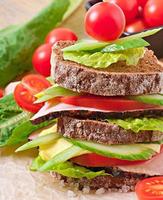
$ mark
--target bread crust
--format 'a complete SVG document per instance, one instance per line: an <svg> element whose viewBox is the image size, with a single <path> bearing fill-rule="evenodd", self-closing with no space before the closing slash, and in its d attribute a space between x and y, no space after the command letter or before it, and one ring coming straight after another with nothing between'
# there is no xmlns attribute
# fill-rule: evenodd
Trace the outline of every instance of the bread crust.
<svg viewBox="0 0 163 200"><path fill-rule="evenodd" d="M112 123L103 121L91 120L88 119L84 120L68 117L62 117L58 119L57 126L58 132L63 135L63 136L68 138L79 139L104 144L131 144L138 143L153 142L163 140L163 132L157 131L141 131L138 133L136 133L131 130L126 130L117 125L116 125Z"/></svg>
<svg viewBox="0 0 163 200"><path fill-rule="evenodd" d="M113 64L106 69L101 69L99 70L87 67L71 61L64 61L61 49L67 46L74 44L74 42L66 41L60 41L53 47L53 51L51 61L52 67L51 71L52 77L56 83L65 88L78 92L80 92L103 96L122 96L131 95L154 94L163 93L163 67L159 64L157 59L154 55L152 51L146 49L144 57L139 60L138 66L127 66L124 62L120 62Z"/></svg>

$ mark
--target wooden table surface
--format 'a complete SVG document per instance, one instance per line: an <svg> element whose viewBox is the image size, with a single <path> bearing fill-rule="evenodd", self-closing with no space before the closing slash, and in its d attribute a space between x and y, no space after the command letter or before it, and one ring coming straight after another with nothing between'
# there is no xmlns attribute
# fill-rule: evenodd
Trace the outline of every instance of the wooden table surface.
<svg viewBox="0 0 163 200"><path fill-rule="evenodd" d="M17 24L22 23L31 18L40 11L40 10L51 2L51 0L0 0L0 29L7 27L9 25ZM85 12L84 7L82 4L81 6L73 15L73 17L70 17L66 20L64 22L62 25L62 26L71 28L71 29L75 31L79 38L82 38L84 35L83 24L84 14Z"/></svg>

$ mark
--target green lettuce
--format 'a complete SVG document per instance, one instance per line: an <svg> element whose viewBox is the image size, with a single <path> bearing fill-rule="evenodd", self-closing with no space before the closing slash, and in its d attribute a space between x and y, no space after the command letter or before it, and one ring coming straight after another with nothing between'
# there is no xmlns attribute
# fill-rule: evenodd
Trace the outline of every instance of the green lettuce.
<svg viewBox="0 0 163 200"><path fill-rule="evenodd" d="M9 94L11 95L6 96L0 100L0 147L4 147L5 146L18 144L18 143L26 141L28 137L32 132L48 125L54 121L46 122L42 123L38 125L33 125L30 121L31 115L32 117L31 113L27 112L24 112L16 103L14 99L13 94Z"/></svg>
<svg viewBox="0 0 163 200"><path fill-rule="evenodd" d="M140 131L158 131L163 132L163 118L139 118L131 119L133 118L129 118L127 119L108 119L107 121L117 125L127 130L131 130L136 133L138 133Z"/></svg>
<svg viewBox="0 0 163 200"><path fill-rule="evenodd" d="M144 56L144 48L133 48L135 49L130 49L122 51L115 52L109 53L96 52L94 53L81 51L71 52L64 52L63 55L65 60L68 60L76 62L80 64L87 65L85 66L96 68L106 68L110 66L111 64L116 63L119 61L125 61L127 65L137 65L138 62L140 58Z"/></svg>
<svg viewBox="0 0 163 200"><path fill-rule="evenodd" d="M84 167L82 167L75 165L70 162L64 162L52 167L50 170L51 171L53 171L67 177L77 178L81 178L86 177L84 178L92 179L98 176L105 176L110 174L105 173L105 171L104 170L95 172ZM40 169L45 163L45 161L40 158L42 157L37 157L35 160L34 159L30 168L31 170L36 171Z"/></svg>

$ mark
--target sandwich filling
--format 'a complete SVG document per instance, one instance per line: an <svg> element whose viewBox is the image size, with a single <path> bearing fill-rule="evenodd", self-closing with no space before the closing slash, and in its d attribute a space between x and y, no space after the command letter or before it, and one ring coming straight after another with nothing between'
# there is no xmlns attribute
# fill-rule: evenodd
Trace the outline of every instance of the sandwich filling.
<svg viewBox="0 0 163 200"><path fill-rule="evenodd" d="M103 182L107 182L107 187L119 187L121 181L127 184L127 182L134 186L138 180L150 176L158 176L163 175L163 167L161 163L163 155L162 151L163 135L163 98L161 81L160 77L163 70L154 56L152 57L157 69L153 73L144 74L143 70L137 70L143 64L138 64L143 57L148 55L148 50L144 48L149 44L142 38L155 32L150 31L121 39L113 43L81 42L75 44L59 50L63 57L62 64L65 68L68 66L67 61L72 65L70 70L66 68L66 73L63 69L58 72L58 77L50 88L36 95L37 99L36 103L45 103L39 112L32 117L31 121L36 124L56 118L56 124L37 134L29 137L30 141L16 150L21 151L35 147L39 147L39 155L33 162L30 169L44 172L48 171L62 175L66 180L71 179L80 181L80 185L88 183L94 189L98 178L102 178ZM129 69L128 73L117 72L113 73L108 71L114 66L121 61L123 62L123 67L127 69L135 67L136 73L132 74ZM101 74L105 75L105 71L107 74L106 80L111 75L120 80L117 89L113 79L110 85L106 84L101 86L102 79L99 78ZM52 60L54 71L63 67L56 58L59 47L53 47L57 49ZM96 74L96 80L93 75L90 79L82 70L86 70L89 68L88 72ZM78 68L77 77L69 77L72 71L77 70L74 68ZM138 87L132 85L131 79L137 83ZM151 77L154 77L155 84L150 81ZM92 85L88 88L87 82ZM83 84L84 90L79 86ZM95 68L93 72L90 68ZM145 76L147 79L142 80ZM95 80L96 84L91 81ZM103 95L100 91L104 91Z"/></svg>

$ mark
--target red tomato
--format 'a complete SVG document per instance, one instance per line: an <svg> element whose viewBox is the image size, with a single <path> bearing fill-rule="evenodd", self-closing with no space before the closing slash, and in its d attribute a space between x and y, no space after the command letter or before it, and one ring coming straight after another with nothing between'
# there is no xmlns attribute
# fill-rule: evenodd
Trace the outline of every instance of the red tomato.
<svg viewBox="0 0 163 200"><path fill-rule="evenodd" d="M78 39L75 33L70 30L71 29L65 28L58 28L53 30L47 35L47 36L45 40L45 42L50 44L52 45L58 41L65 40L76 41Z"/></svg>
<svg viewBox="0 0 163 200"><path fill-rule="evenodd" d="M124 13L126 20L127 23L131 22L134 18L135 19L138 13L138 4L137 0L105 0L106 2L113 3L117 4L122 10Z"/></svg>
<svg viewBox="0 0 163 200"><path fill-rule="evenodd" d="M105 2L101 2L101 3L96 4L89 9L85 17L85 29L88 34L89 35L94 38L101 41L108 41L115 40L119 38L123 32L125 27L125 17L122 11L117 5Z"/></svg>
<svg viewBox="0 0 163 200"><path fill-rule="evenodd" d="M146 104L132 100L130 100L118 97L107 97L88 95L89 96L84 95L86 96L79 96L65 97L61 97L60 100L63 103L77 106L94 108L103 110L114 111L121 111L130 110L141 109L152 108L155 106L147 104Z"/></svg>
<svg viewBox="0 0 163 200"><path fill-rule="evenodd" d="M138 5L142 7L143 8L147 2L149 0L136 0L138 1Z"/></svg>
<svg viewBox="0 0 163 200"><path fill-rule="evenodd" d="M144 17L145 21L149 27L153 27L162 26L163 24L163 1L161 0L148 0L148 1L145 6L144 9Z"/></svg>
<svg viewBox="0 0 163 200"><path fill-rule="evenodd" d="M14 97L18 105L22 108L30 112L35 113L43 106L42 102L41 104L34 104L35 100L36 102L36 98L34 95L49 87L50 87L50 83L44 77L40 75L26 75L22 80L22 82L17 85L14 92Z"/></svg>
<svg viewBox="0 0 163 200"><path fill-rule="evenodd" d="M137 196L139 200L163 200L163 177L155 177L151 178L148 178L141 181L137 184L135 189L136 191Z"/></svg>
<svg viewBox="0 0 163 200"><path fill-rule="evenodd" d="M2 98L4 93L2 89L0 89L0 98Z"/></svg>
<svg viewBox="0 0 163 200"><path fill-rule="evenodd" d="M140 32L144 30L145 29L145 25L143 21L140 19L138 19L136 20L130 24L129 24L126 26L125 31L131 33Z"/></svg>
<svg viewBox="0 0 163 200"><path fill-rule="evenodd" d="M125 165L139 164L146 161L132 161L116 159L117 158L111 158L99 155L94 153L89 153L91 154L85 154L71 159L72 162L79 165L89 167L105 167Z"/></svg>
<svg viewBox="0 0 163 200"><path fill-rule="evenodd" d="M33 65L36 71L40 74L47 77L50 75L50 71L51 67L50 60L51 56L52 48L50 44L44 44L42 45L36 49L33 55L32 62Z"/></svg>

